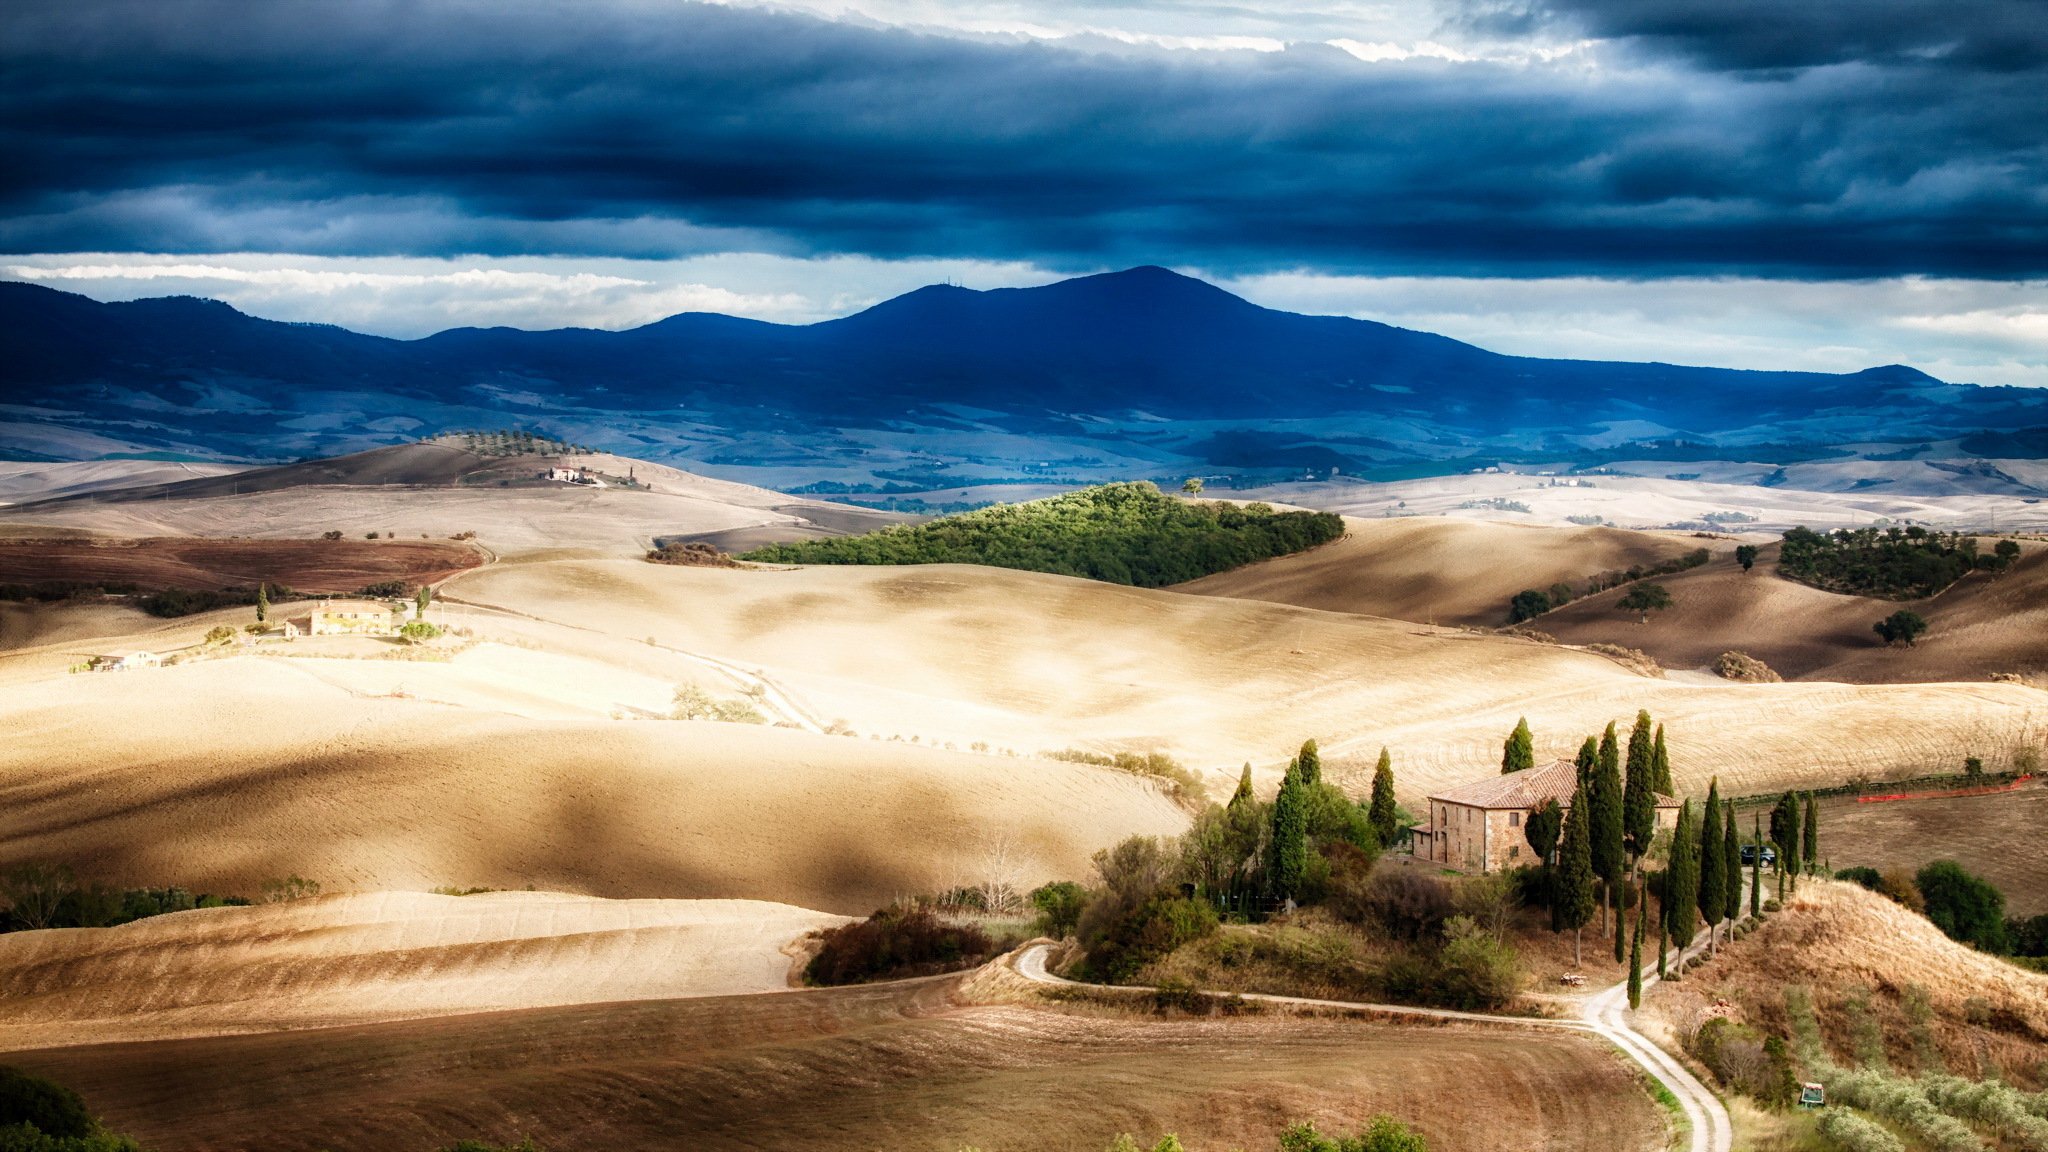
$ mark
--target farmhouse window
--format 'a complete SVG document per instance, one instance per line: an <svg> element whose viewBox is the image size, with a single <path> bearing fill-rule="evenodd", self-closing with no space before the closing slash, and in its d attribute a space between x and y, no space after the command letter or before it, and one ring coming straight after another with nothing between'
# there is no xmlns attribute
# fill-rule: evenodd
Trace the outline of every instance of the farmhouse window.
<svg viewBox="0 0 2048 1152"><path fill-rule="evenodd" d="M1509 823L1510 827L1520 827L1520 818L1521 814L1518 812L1511 812L1509 815Z"/></svg>

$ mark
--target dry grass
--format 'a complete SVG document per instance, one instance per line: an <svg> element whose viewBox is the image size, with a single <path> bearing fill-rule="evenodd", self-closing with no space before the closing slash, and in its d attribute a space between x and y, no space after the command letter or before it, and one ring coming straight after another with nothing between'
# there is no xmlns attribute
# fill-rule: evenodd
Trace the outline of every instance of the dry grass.
<svg viewBox="0 0 2048 1152"><path fill-rule="evenodd" d="M1680 1034L1705 1002L1724 996L1743 1017L1779 1034L1789 1034L1784 998L1787 987L1809 987L1830 1049L1844 1066L1859 1065L1848 1000L1864 994L1881 1028L1893 1067L1915 1069L1914 1026L1903 1005L1908 988L1922 989L1933 1014L1927 1032L1949 1070L1965 1076L2001 1075L2023 1086L2038 1083L2048 1043L2048 979L1951 941L1924 918L1872 892L1844 882L1809 879L1781 912L1723 951L1720 958L1685 974L1682 983L1657 985L1647 1003Z"/></svg>
<svg viewBox="0 0 2048 1152"><path fill-rule="evenodd" d="M1506 623L1510 599L1519 591L1565 581L1580 586L1597 573L1670 560L1696 548L1701 542L1683 534L1639 533L1606 528L1547 527L1436 517L1347 520L1345 538L1316 549L1178 585L1176 590L1204 595L1251 599L1325 610L1442 624L1491 626Z"/></svg>
<svg viewBox="0 0 2048 1152"><path fill-rule="evenodd" d="M1113 587L1070 578L963 566L726 571L670 568L637 562L565 561L492 567L456 578L447 595L626 641L656 640L765 671L819 718L844 717L858 732L969 747L1159 751L1212 773L1211 792L1235 782L1237 766L1250 759L1269 782L1302 738L1316 736L1336 780L1363 789L1382 744L1392 749L1400 792L1414 808L1426 792L1496 772L1501 738L1525 714L1536 733L1539 755L1572 755L1584 735L1646 707L1667 723L1680 789L1702 793L1711 774L1738 792L1921 772L2015 733L2048 726L2048 695L2009 683L1960 686L1741 685L1645 679L1603 657L1508 638L1248 601Z"/></svg>
<svg viewBox="0 0 2048 1152"><path fill-rule="evenodd" d="M481 1011L625 1000L767 992L788 986L791 941L842 919L785 905L746 901L602 900L554 893L488 892L463 897L396 892L314 898L285 904L205 909L150 918L117 928L0 934L0 1050L311 1028Z"/></svg>
<svg viewBox="0 0 2048 1152"><path fill-rule="evenodd" d="M15 1053L9 1061L76 1086L110 1124L162 1149L432 1148L464 1135L507 1140L529 1133L554 1152L647 1147L951 1150L968 1144L996 1152L1097 1152L1119 1131L1154 1139L1170 1130L1197 1148L1268 1148L1284 1125L1309 1118L1326 1130L1355 1130L1377 1111L1410 1119L1434 1147L1469 1152L1645 1152L1662 1147L1664 1117L1621 1060L1588 1036L1286 1017L1143 1019L1012 1005L964 1005L955 998L958 977L904 985L535 1010L295 1033Z"/></svg>
<svg viewBox="0 0 2048 1152"><path fill-rule="evenodd" d="M621 897L752 898L862 915L898 896L986 880L997 846L1015 887L1087 874L1089 854L1133 832L1176 833L1187 817L1152 785L1094 766L957 754L736 724L533 719L413 698L359 694L319 676L318 662L236 659L141 673L63 676L8 688L0 756L0 863L57 859L106 882L249 893L265 878L298 872L340 891L423 889L450 883ZM421 685L462 671L462 665L332 662L324 674L342 682L384 677Z"/></svg>

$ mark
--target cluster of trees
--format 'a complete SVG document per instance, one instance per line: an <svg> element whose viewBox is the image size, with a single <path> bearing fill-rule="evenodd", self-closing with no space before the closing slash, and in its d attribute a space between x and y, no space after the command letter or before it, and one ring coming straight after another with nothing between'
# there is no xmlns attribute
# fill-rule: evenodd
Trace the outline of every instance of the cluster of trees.
<svg viewBox="0 0 2048 1152"><path fill-rule="evenodd" d="M452 431L430 439L437 439L450 437L459 439L467 451L484 456L547 455L562 455L592 452L588 446L575 445L557 438L524 430L501 429L493 431L474 430Z"/></svg>
<svg viewBox="0 0 2048 1152"><path fill-rule="evenodd" d="M1674 574L1705 565L1711 558L1711 551L1699 547L1679 557L1652 565L1634 565L1627 569L1604 572L1588 579L1583 590L1575 590L1571 584L1559 581L1544 589L1525 589L1515 594L1509 602L1509 625L1521 623L1565 606L1576 599L1659 576ZM1645 611L1669 607L1669 592L1660 585L1651 585L1652 591L1639 593L1633 588L1618 607L1626 611Z"/></svg>
<svg viewBox="0 0 2048 1152"><path fill-rule="evenodd" d="M182 887L119 889L99 884L81 884L69 867L32 860L0 870L0 932L61 928L91 928L110 927L154 916L193 909L250 905L251 900L235 895L195 894ZM276 903L318 896L320 884L295 875L263 882L261 890L263 903Z"/></svg>
<svg viewBox="0 0 2048 1152"><path fill-rule="evenodd" d="M1160 587L1320 545L1343 535L1342 518L1328 513L1276 511L1268 506L1186 501L1170 497L1148 482L1112 483L1029 503L997 505L915 526L896 526L863 535L771 545L745 554L742 559L772 563L883 564L969 563L1077 576L1139 587Z"/></svg>
<svg viewBox="0 0 2048 1152"><path fill-rule="evenodd" d="M1823 534L1798 526L1783 536L1778 569L1781 575L1824 590L1898 600L1926 598L1950 586L1972 570L2002 571L2020 556L2020 546L2012 540L1999 541L1990 554L1980 554L1977 540L1963 535L1933 532L1916 527L1842 529Z"/></svg>
<svg viewBox="0 0 2048 1152"><path fill-rule="evenodd" d="M1175 799L1191 807L1206 803L1207 795L1201 777L1168 754L1156 751L1141 753L1126 751L1102 753L1070 748L1043 753L1045 758L1067 762L1091 764L1164 781Z"/></svg>
<svg viewBox="0 0 2048 1152"><path fill-rule="evenodd" d="M67 600L91 600L107 595L131 595L138 591L138 587L131 582L111 581L47 580L28 584L18 583L0 583L0 601L28 601L53 602Z"/></svg>

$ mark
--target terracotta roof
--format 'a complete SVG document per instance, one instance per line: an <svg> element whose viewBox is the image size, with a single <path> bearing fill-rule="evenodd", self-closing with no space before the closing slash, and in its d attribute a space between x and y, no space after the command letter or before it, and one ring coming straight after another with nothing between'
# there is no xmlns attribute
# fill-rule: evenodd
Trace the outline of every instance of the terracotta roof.
<svg viewBox="0 0 2048 1152"><path fill-rule="evenodd" d="M1487 778L1428 796L1432 801L1493 810L1531 810L1554 798L1562 808L1569 808L1577 787L1577 766L1573 760L1559 759L1547 766ZM1656 799L1658 808L1677 808L1680 802L1674 798L1659 794Z"/></svg>

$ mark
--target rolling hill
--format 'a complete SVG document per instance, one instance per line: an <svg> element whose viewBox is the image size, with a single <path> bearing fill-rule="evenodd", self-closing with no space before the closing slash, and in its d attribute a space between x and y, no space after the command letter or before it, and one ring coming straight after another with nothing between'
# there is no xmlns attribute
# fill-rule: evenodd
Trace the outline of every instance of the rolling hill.
<svg viewBox="0 0 2048 1152"><path fill-rule="evenodd" d="M1672 597L1673 607L1651 614L1647 623L1614 607L1624 589L1582 599L1530 622L1532 626L1572 643L1608 642L1643 649L1671 669L1709 667L1722 651L1739 650L1757 658L1788 679L1884 683L1985 680L1997 673L2037 675L2048 671L2048 547L2028 542L2020 561L1999 575L1976 573L1931 598L1902 602L1825 592L1777 575L1776 544L1765 544L1754 570L1746 573L1725 554L1704 567L1658 579ZM1871 625L1903 607L1927 618L1930 630L1910 647L1886 648Z"/></svg>

